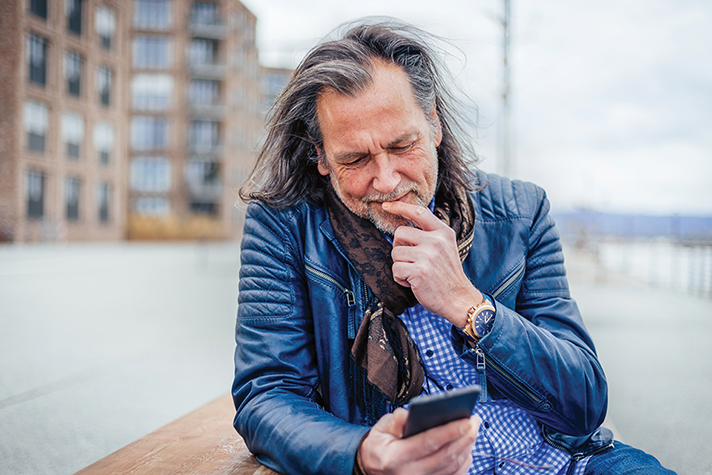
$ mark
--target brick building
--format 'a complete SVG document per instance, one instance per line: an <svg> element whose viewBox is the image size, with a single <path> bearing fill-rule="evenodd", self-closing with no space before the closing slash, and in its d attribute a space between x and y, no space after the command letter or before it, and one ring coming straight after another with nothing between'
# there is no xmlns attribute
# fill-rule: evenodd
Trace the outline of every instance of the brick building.
<svg viewBox="0 0 712 475"><path fill-rule="evenodd" d="M129 238L212 238L238 235L242 223L242 212L235 206L237 191L252 163L252 153L263 129L262 97L257 49L255 45L256 17L237 0L204 1L182 0L134 0L130 36L132 51L130 93L129 232Z"/></svg>
<svg viewBox="0 0 712 475"><path fill-rule="evenodd" d="M122 25L128 19L124 1L113 0L11 0L0 2L0 144L0 241L119 239L125 235L126 209L126 150L125 89L127 82L126 59L129 53Z"/></svg>
<svg viewBox="0 0 712 475"><path fill-rule="evenodd" d="M253 150L263 130L263 99L255 37L256 17L237 0L9 0L0 2L0 194L0 240L6 241L224 238L238 236L244 212L235 206L237 190L253 163Z"/></svg>

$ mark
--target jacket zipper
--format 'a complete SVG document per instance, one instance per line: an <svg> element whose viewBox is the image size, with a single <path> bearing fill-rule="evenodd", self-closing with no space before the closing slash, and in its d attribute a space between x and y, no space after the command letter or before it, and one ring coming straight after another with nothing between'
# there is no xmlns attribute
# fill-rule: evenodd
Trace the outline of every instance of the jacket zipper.
<svg viewBox="0 0 712 475"><path fill-rule="evenodd" d="M498 374L507 380L511 384L514 386L538 406L543 402L543 399L538 396L510 375L500 366L491 359L487 357L478 344L470 351L474 351L477 357L477 372L482 376L480 379L481 393L480 397L481 403L484 395L484 401L487 398L486 391L487 386L485 370L487 364Z"/></svg>
<svg viewBox="0 0 712 475"><path fill-rule="evenodd" d="M572 454L570 448L562 445L554 441L547 435L546 431L542 431L543 436L548 444L571 455L572 461L567 470L566 475L572 475L578 462L582 459L588 456L592 456L597 454L611 447L615 444L612 442L596 449L588 453L579 452Z"/></svg>
<svg viewBox="0 0 712 475"><path fill-rule="evenodd" d="M336 280L327 274L316 269L306 264L305 265L305 270L308 272L313 274L334 285L338 288L344 293L347 300L347 306L350 307L355 305L355 296L352 291L341 284Z"/></svg>
<svg viewBox="0 0 712 475"><path fill-rule="evenodd" d="M492 297L495 298L499 295L518 279L524 271L526 266L525 264L521 264L523 265L510 277L496 290L492 293Z"/></svg>

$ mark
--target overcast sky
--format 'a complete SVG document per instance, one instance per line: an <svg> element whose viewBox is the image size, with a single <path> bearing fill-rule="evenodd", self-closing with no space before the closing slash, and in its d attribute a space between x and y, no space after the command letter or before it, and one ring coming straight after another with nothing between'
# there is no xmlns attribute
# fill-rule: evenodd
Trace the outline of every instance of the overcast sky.
<svg viewBox="0 0 712 475"><path fill-rule="evenodd" d="M513 134L513 177L533 181L545 188L557 212L584 206L607 211L658 213L712 214L712 2L705 0L579 0L572 2L549 0L511 0L511 115ZM448 39L456 48L451 66L461 84L479 108L478 128L474 139L481 158L480 169L499 172L502 74L502 0L371 0L347 1L325 0L242 0L258 16L258 46L263 65L293 67L317 41L342 22L368 15L392 15Z"/></svg>

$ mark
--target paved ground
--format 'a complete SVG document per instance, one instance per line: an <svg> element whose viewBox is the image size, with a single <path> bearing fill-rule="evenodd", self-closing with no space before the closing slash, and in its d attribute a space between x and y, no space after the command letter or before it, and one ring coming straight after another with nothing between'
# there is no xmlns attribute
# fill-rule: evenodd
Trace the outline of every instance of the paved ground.
<svg viewBox="0 0 712 475"><path fill-rule="evenodd" d="M232 376L233 333L239 260L237 244L96 244L57 246L0 247L0 474L69 474L228 391ZM712 457L708 446L712 436L712 302L616 279L601 283L581 270L587 267L572 256L572 288L598 346L599 354L610 379L610 413L624 441L648 450L681 474L712 475Z"/></svg>

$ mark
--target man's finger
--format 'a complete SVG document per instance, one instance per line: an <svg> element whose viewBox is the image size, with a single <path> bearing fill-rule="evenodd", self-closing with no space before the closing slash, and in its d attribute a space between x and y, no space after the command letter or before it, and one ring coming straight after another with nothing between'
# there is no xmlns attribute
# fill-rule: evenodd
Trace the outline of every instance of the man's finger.
<svg viewBox="0 0 712 475"><path fill-rule="evenodd" d="M382 208L387 212L398 215L411 221L417 225L421 229L425 231L433 231L445 225L426 207L398 201L391 202L382 202Z"/></svg>
<svg viewBox="0 0 712 475"><path fill-rule="evenodd" d="M470 419L462 419L445 424L428 430L412 436L412 440L424 449L423 453L434 453L447 444L464 436L472 431L478 430Z"/></svg>
<svg viewBox="0 0 712 475"><path fill-rule="evenodd" d="M397 408L393 413L387 414L380 418L374 427L374 429L391 434L396 437L401 437L403 432L408 413L405 409Z"/></svg>

